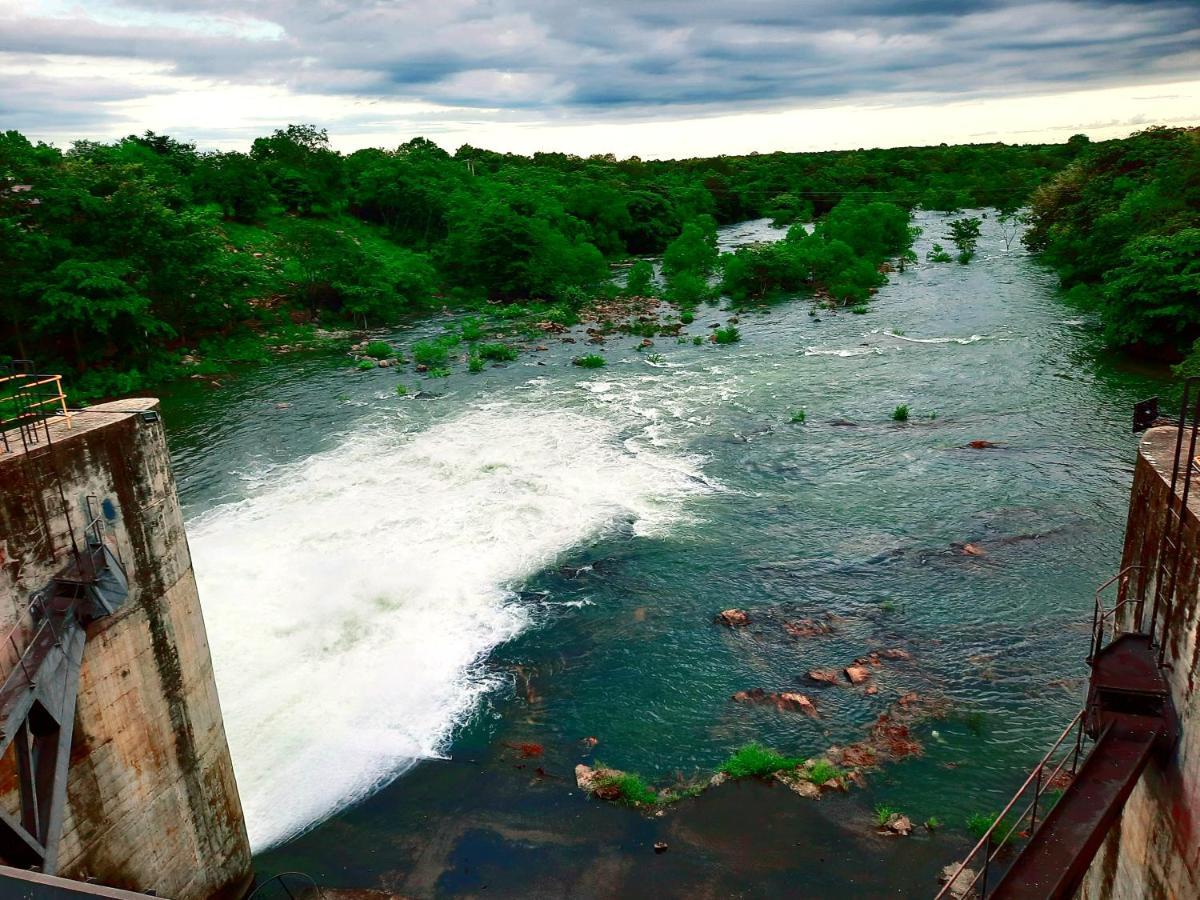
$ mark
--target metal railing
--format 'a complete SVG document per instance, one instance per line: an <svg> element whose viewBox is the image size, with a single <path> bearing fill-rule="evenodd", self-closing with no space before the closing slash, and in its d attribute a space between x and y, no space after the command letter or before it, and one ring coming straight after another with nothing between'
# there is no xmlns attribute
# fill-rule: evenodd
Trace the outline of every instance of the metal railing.
<svg viewBox="0 0 1200 900"><path fill-rule="evenodd" d="M1031 837L1036 833L1041 812L1042 821L1054 803L1042 800L1048 792L1060 793L1077 772L1086 736L1084 729L1084 710L1080 710L1071 721L973 848L958 866L936 896L935 900L953 896L967 897L976 889L981 900L987 896L990 871L997 858L1005 849L1014 836ZM1019 814L1010 821L1009 817L1027 796L1027 802ZM967 881L959 883L968 871L972 873ZM971 865L978 857L978 870L971 869ZM1075 736L1073 741L1069 740L1073 731ZM1029 827L1021 828L1027 821Z"/></svg>
<svg viewBox="0 0 1200 900"><path fill-rule="evenodd" d="M1170 622L1168 608L1174 600L1182 555L1182 540L1193 475L1196 468L1196 454L1200 422L1200 375L1185 379L1177 428L1171 480L1156 565L1154 596L1148 632L1159 648L1158 662L1161 667L1164 663ZM1189 436L1186 456L1183 451L1185 431Z"/></svg>
<svg viewBox="0 0 1200 900"><path fill-rule="evenodd" d="M1143 599L1140 595L1131 599L1128 591L1131 573L1142 570L1142 565L1131 565L1121 569L1118 573L1098 587L1095 593L1090 647L1087 660L1090 664L1102 648L1121 633L1132 630L1136 631L1137 625L1141 618ZM1134 616L1130 623L1133 627L1129 629L1123 628L1120 623L1121 614L1129 603L1135 603ZM1105 609L1104 592L1115 585L1116 589L1115 603L1111 609ZM1109 633L1109 641L1105 640L1106 633Z"/></svg>
<svg viewBox="0 0 1200 900"><path fill-rule="evenodd" d="M12 360L0 370L0 452L12 452L14 446L10 439L10 433L16 432L19 436L21 447L25 450L51 441L49 420L62 416L70 429L72 415L67 405L61 375L36 373L30 360Z"/></svg>

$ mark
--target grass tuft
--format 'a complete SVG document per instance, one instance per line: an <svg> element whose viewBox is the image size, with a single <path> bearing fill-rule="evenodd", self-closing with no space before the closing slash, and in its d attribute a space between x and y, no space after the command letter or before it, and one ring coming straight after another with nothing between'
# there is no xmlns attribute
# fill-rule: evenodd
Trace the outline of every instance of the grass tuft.
<svg viewBox="0 0 1200 900"><path fill-rule="evenodd" d="M384 341L372 341L364 348L363 353L367 356L377 359L388 359L395 355L393 349L390 344Z"/></svg>
<svg viewBox="0 0 1200 900"><path fill-rule="evenodd" d="M909 406L906 404L898 404L892 412L891 417L894 421L901 422L906 422L909 418Z"/></svg>
<svg viewBox="0 0 1200 900"><path fill-rule="evenodd" d="M604 357L597 354L588 354L588 355L577 357L572 360L573 364L580 367L593 369L603 367L607 364Z"/></svg>
<svg viewBox="0 0 1200 900"><path fill-rule="evenodd" d="M784 769L794 768L804 762L802 758L782 756L756 743L751 743L739 748L719 769L732 778L755 777L765 777Z"/></svg>
<svg viewBox="0 0 1200 900"><path fill-rule="evenodd" d="M807 777L810 782L819 786L839 777L843 774L840 769L825 760L818 760L812 767L809 772Z"/></svg>
<svg viewBox="0 0 1200 900"><path fill-rule="evenodd" d="M602 790L607 789L617 792L617 801L633 806L655 806L660 802L657 792L638 775L631 773L621 773L600 777L597 781L597 787Z"/></svg>
<svg viewBox="0 0 1200 900"><path fill-rule="evenodd" d="M739 329L735 326L730 325L716 329L713 333L715 342L719 344L731 344L740 341L741 337Z"/></svg>

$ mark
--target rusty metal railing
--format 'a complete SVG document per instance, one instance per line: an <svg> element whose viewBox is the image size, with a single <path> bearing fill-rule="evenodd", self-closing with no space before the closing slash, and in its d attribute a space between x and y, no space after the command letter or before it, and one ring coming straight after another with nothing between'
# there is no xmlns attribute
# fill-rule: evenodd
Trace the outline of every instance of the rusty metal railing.
<svg viewBox="0 0 1200 900"><path fill-rule="evenodd" d="M1077 772L1086 736L1084 729L1084 710L1080 710L1031 772L1021 786L936 895L935 900L953 896L966 897L977 889L980 900L987 897L990 872L996 860L1014 836L1031 837L1036 833L1040 812L1042 820L1053 804L1043 800L1047 792L1061 792ZM1027 798L1024 808L1010 822L1009 817L1022 801ZM978 859L979 870L972 869L970 865ZM1069 740L1073 731L1075 736L1073 741Z"/></svg>
<svg viewBox="0 0 1200 900"><path fill-rule="evenodd" d="M1182 554L1182 540L1193 475L1197 467L1196 456L1198 437L1200 430L1200 376L1193 376L1185 380L1177 429L1171 479L1156 565L1154 596L1148 633L1159 647L1158 663L1161 667L1164 663L1171 619L1168 608L1174 602ZM1186 456L1183 451L1185 431L1189 436Z"/></svg>
<svg viewBox="0 0 1200 900"><path fill-rule="evenodd" d="M18 432L23 450L28 451L31 447L52 441L48 422L62 416L70 429L72 415L67 405L61 375L35 372L29 360L12 360L0 371L0 452L10 452L14 449L9 436L11 432Z"/></svg>
<svg viewBox="0 0 1200 900"><path fill-rule="evenodd" d="M1098 587L1095 593L1091 634L1091 642L1087 660L1090 664L1102 648L1109 642L1105 640L1106 633L1110 633L1110 640L1116 638L1121 631L1120 616L1126 606L1132 603L1136 605L1134 617L1131 621L1132 628L1123 630L1136 631L1141 618L1141 606L1144 601L1140 595L1131 599L1128 591L1131 573L1142 570L1142 565L1131 565L1123 568L1118 573ZM1115 585L1116 589L1115 603L1111 609L1105 609L1104 592Z"/></svg>

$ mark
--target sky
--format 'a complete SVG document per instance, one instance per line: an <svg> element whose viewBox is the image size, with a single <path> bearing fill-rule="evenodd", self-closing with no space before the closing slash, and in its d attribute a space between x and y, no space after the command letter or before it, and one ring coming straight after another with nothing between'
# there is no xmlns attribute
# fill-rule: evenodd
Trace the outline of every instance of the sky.
<svg viewBox="0 0 1200 900"><path fill-rule="evenodd" d="M106 140L149 129L213 149L246 149L253 138L293 122L327 127L334 147L346 151L366 146L393 147L420 134L452 150L464 143L511 152L555 151L651 158L946 143L1062 141L1079 132L1097 139L1122 136L1150 125L1200 124L1200 0L605 0L305 0L0 0L0 127L63 146L78 138Z"/></svg>

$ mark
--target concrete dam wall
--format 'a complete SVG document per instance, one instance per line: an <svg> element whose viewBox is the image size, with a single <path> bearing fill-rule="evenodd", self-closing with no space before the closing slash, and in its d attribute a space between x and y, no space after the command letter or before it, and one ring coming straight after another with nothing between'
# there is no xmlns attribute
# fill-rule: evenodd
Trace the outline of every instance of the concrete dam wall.
<svg viewBox="0 0 1200 900"><path fill-rule="evenodd" d="M87 620L69 754L54 869L56 875L183 900L241 897L251 880L250 850L225 735L201 609L157 401L132 399L96 406L74 415L70 429L63 418L52 419L36 446L10 440L10 452L0 451L0 641L0 678L20 679L21 639L31 628L31 601L89 547L84 530L90 518L128 583L123 602L107 615ZM12 742L0 762L0 829L8 840L24 833L10 824L39 819L29 808L30 765L17 760L20 741Z"/></svg>
<svg viewBox="0 0 1200 900"><path fill-rule="evenodd" d="M1183 515L1174 601L1165 608L1164 672L1178 724L1179 738L1166 759L1147 767L1090 867L1079 894L1086 900L1120 900L1200 897L1200 645L1200 476L1196 476ZM1127 604L1123 625L1127 630L1149 618L1158 573L1156 564L1168 511L1177 430L1168 427L1152 429L1143 439L1136 464L1122 564L1131 576L1130 597L1143 602ZM1186 455L1189 443L1185 435L1182 452Z"/></svg>

